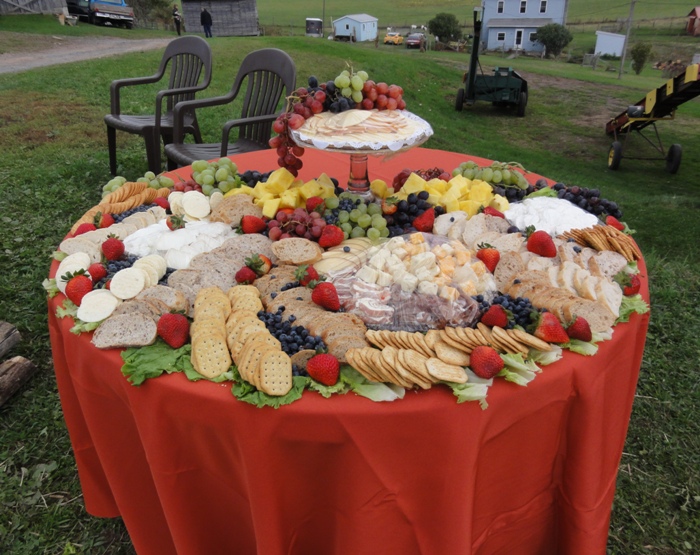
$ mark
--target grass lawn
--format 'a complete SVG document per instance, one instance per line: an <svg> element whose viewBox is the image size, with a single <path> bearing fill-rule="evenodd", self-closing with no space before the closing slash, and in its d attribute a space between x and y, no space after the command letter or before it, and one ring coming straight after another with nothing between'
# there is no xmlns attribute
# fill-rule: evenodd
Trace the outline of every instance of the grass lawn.
<svg viewBox="0 0 700 555"><path fill-rule="evenodd" d="M608 554L689 555L700 552L700 374L698 369L700 357L700 186L694 176L700 161L700 104L696 99L681 106L674 121L661 121L658 126L664 145L683 144L683 161L677 175L666 174L663 160L623 160L619 172L605 168L611 139L602 132L605 122L664 81L661 72L648 68L640 75L596 71L573 64L528 58L507 61L527 78L531 94L525 119L481 102L458 114L454 108L455 94L469 59L465 54L410 51L365 45L349 45L296 37L259 38L213 38L214 78L207 95L221 94L229 88L243 56L253 50L271 45L286 50L296 61L300 84L311 73L322 79L334 78L347 61L376 79L403 85L408 108L430 122L436 133L426 146L501 160L521 162L528 169L569 184L600 188L605 197L618 201L646 257L652 294L651 324L628 436L621 463L608 543ZM24 340L11 354L29 357L41 370L33 380L0 409L0 552L21 555L76 553L125 554L133 552L121 521L97 519L85 514L74 461L57 394L48 339L45 298L41 283L48 271L51 254L76 218L99 200L102 185L110 179L103 116L109 109L108 86L113 78L149 75L160 61L161 52L155 51L0 76L0 152L0 318L17 326ZM145 151L139 138L119 134L119 174L134 180L146 171ZM235 112L221 109L201 118L205 139L218 137L219 123ZM123 104L123 110L149 110L150 92L130 96ZM504 62L499 56L481 57L485 71ZM648 152L643 139L633 135L631 153Z"/></svg>

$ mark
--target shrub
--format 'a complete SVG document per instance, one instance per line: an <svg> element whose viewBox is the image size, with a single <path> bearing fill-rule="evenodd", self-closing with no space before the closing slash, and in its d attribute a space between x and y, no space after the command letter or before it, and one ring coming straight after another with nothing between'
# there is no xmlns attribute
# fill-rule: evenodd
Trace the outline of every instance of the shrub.
<svg viewBox="0 0 700 555"><path fill-rule="evenodd" d="M543 44L545 48L546 57L557 57L568 44L573 40L573 36L565 26L553 23L542 26L537 31L537 42Z"/></svg>
<svg viewBox="0 0 700 555"><path fill-rule="evenodd" d="M462 38L462 32L459 26L459 22L454 14L446 13L440 13L428 22L428 29L431 34L438 37L441 41L458 40Z"/></svg>
<svg viewBox="0 0 700 555"><path fill-rule="evenodd" d="M634 44L630 51L630 55L632 59L632 68L637 75L639 75L644 67L644 66L651 56L653 47L648 43L641 42Z"/></svg>

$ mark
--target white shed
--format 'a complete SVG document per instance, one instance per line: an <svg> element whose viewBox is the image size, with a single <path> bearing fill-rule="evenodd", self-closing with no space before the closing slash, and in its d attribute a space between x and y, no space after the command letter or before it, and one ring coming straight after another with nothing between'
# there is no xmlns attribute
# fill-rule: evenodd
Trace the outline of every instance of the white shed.
<svg viewBox="0 0 700 555"><path fill-rule="evenodd" d="M366 14L355 14L351 15L347 15L333 21L334 37L337 40L364 41L374 41L378 35L378 19Z"/></svg>
<svg viewBox="0 0 700 555"><path fill-rule="evenodd" d="M611 55L621 57L624 48L625 40L625 35L612 33L603 31L596 31L597 39L595 49L595 54L600 55Z"/></svg>

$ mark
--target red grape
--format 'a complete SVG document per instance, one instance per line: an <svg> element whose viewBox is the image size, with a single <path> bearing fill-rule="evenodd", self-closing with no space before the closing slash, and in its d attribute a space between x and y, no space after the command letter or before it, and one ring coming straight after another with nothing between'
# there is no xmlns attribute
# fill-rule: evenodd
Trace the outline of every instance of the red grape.
<svg viewBox="0 0 700 555"><path fill-rule="evenodd" d="M370 90L374 88L375 84L376 83L372 80L368 80L364 82L362 90L363 93L367 94Z"/></svg>
<svg viewBox="0 0 700 555"><path fill-rule="evenodd" d="M294 229L294 230L298 236L303 236L306 232L307 229L305 225L301 224L298 224Z"/></svg>
<svg viewBox="0 0 700 555"><path fill-rule="evenodd" d="M371 99L367 98L364 98L361 104L362 108L366 110L370 110L374 108L374 103Z"/></svg>
<svg viewBox="0 0 700 555"><path fill-rule="evenodd" d="M365 94L366 97L374 102L377 98L379 93L377 91L376 87L374 87L370 89L370 91Z"/></svg>
<svg viewBox="0 0 700 555"><path fill-rule="evenodd" d="M283 234L280 228L278 227L274 227L269 230L268 235L269 239L273 241L279 240Z"/></svg>
<svg viewBox="0 0 700 555"><path fill-rule="evenodd" d="M395 99L401 94L400 89L398 86L392 84L392 85L389 86L388 91L388 96Z"/></svg>
<svg viewBox="0 0 700 555"><path fill-rule="evenodd" d="M397 107L397 102L395 98L389 97L387 101L386 108L389 110L395 110Z"/></svg>
<svg viewBox="0 0 700 555"><path fill-rule="evenodd" d="M315 92L314 97L316 100L322 103L325 102L327 96L325 92L322 90L320 90Z"/></svg>
<svg viewBox="0 0 700 555"><path fill-rule="evenodd" d="M276 220L281 224L282 224L288 221L288 215L286 212L282 211L278 211L276 215Z"/></svg>
<svg viewBox="0 0 700 555"><path fill-rule="evenodd" d="M377 108L382 109L386 108L387 106L388 99L384 94L380 94L377 98L376 103Z"/></svg>
<svg viewBox="0 0 700 555"><path fill-rule="evenodd" d="M275 133L280 134L284 132L286 127L286 125L284 121L279 119L275 120L272 126L272 129Z"/></svg>
<svg viewBox="0 0 700 555"><path fill-rule="evenodd" d="M389 87L386 83L382 82L378 83L377 82L376 88L379 95L385 95L388 93Z"/></svg>
<svg viewBox="0 0 700 555"><path fill-rule="evenodd" d="M294 130L298 129L304 124L305 120L301 115L295 113L290 116L288 124L290 129Z"/></svg>
<svg viewBox="0 0 700 555"><path fill-rule="evenodd" d="M302 156L304 153L304 148L296 145L291 148L293 154L298 157Z"/></svg>

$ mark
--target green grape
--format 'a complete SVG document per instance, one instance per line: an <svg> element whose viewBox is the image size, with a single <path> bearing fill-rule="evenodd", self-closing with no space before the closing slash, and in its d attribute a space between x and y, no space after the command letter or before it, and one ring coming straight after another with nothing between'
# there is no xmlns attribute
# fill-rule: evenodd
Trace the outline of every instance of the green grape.
<svg viewBox="0 0 700 555"><path fill-rule="evenodd" d="M194 173L195 172L200 172L208 168L209 164L206 160L198 160L193 162L191 166Z"/></svg>
<svg viewBox="0 0 700 555"><path fill-rule="evenodd" d="M357 209L352 209L354 210L350 211L349 216L350 221L355 222L357 222L359 217L363 214Z"/></svg>
<svg viewBox="0 0 700 555"><path fill-rule="evenodd" d="M458 175L462 175L466 168L458 167L453 170L451 174L453 177Z"/></svg>
<svg viewBox="0 0 700 555"><path fill-rule="evenodd" d="M214 188L212 184L203 184L202 187L202 193L207 196L210 196Z"/></svg>
<svg viewBox="0 0 700 555"><path fill-rule="evenodd" d="M493 175L491 181L494 183L500 183L502 180L502 174L501 170L497 170L499 169L493 171Z"/></svg>
<svg viewBox="0 0 700 555"><path fill-rule="evenodd" d="M350 218L348 212L344 210L341 210L338 214L338 222L342 224L348 222Z"/></svg>
<svg viewBox="0 0 700 555"><path fill-rule="evenodd" d="M111 192L111 187L110 183L108 183L104 185L102 189L103 192Z"/></svg>
<svg viewBox="0 0 700 555"><path fill-rule="evenodd" d="M373 241L378 240L381 236L381 231L375 228L369 228L366 233L367 237Z"/></svg>
<svg viewBox="0 0 700 555"><path fill-rule="evenodd" d="M383 218L378 218L377 220L372 222L373 227L381 231L387 228L387 223L385 219Z"/></svg>
<svg viewBox="0 0 700 555"><path fill-rule="evenodd" d="M332 210L338 208L339 204L339 199L336 197L330 197L325 200L325 207Z"/></svg>
<svg viewBox="0 0 700 555"><path fill-rule="evenodd" d="M204 175L209 175L213 177L215 176L215 170L211 167L209 167L201 171L201 174Z"/></svg>
<svg viewBox="0 0 700 555"><path fill-rule="evenodd" d="M351 97L354 102L358 103L362 102L363 98L363 94L361 90L359 91L356 90L352 92Z"/></svg>
<svg viewBox="0 0 700 555"><path fill-rule="evenodd" d="M213 187L211 191L210 190L210 195L216 193L216 192L223 193L219 187Z"/></svg>
<svg viewBox="0 0 700 555"><path fill-rule="evenodd" d="M368 74L366 71L362 70L359 70L356 75L360 77L361 78L363 82L368 80Z"/></svg>
<svg viewBox="0 0 700 555"><path fill-rule="evenodd" d="M356 206L358 207L356 209L362 214L366 214L368 210L367 205L363 203L360 204Z"/></svg>
<svg viewBox="0 0 700 555"><path fill-rule="evenodd" d="M340 75L349 77L350 75L350 71L346 69L341 71Z"/></svg>
<svg viewBox="0 0 700 555"><path fill-rule="evenodd" d="M230 174L230 173L228 169L224 167L220 167L215 173L215 180L218 182L226 181Z"/></svg>
<svg viewBox="0 0 700 555"><path fill-rule="evenodd" d="M343 97L350 98L351 96L353 91L352 90L350 87L344 87L342 88L341 89L341 93Z"/></svg>
<svg viewBox="0 0 700 555"><path fill-rule="evenodd" d="M462 173L463 177L467 179L472 180L475 178L476 174L475 170L472 168L466 168Z"/></svg>
<svg viewBox="0 0 700 555"><path fill-rule="evenodd" d="M350 236L348 232L344 232L343 234L344 236L344 240L346 240L350 238Z"/></svg>
<svg viewBox="0 0 700 555"><path fill-rule="evenodd" d="M351 78L350 83L351 87L356 91L361 91L363 87L364 82L363 81L358 75L355 75Z"/></svg>
<svg viewBox="0 0 700 555"><path fill-rule="evenodd" d="M155 173L151 171L146 171L143 177L145 177L149 182L157 178Z"/></svg>
<svg viewBox="0 0 700 555"><path fill-rule="evenodd" d="M160 182L157 180L159 179L154 179L149 182L149 186L150 188L159 189L160 187Z"/></svg>
<svg viewBox="0 0 700 555"><path fill-rule="evenodd" d="M501 173L502 175L502 179L503 183L507 184L511 183L511 172L507 169L503 169Z"/></svg>
<svg viewBox="0 0 700 555"><path fill-rule="evenodd" d="M352 224L348 222L345 222L341 224L340 227L345 233L349 233L351 232L353 228Z"/></svg>
<svg viewBox="0 0 700 555"><path fill-rule="evenodd" d="M163 187L171 188L174 186L174 182L171 178L163 176L159 176L158 180L162 188Z"/></svg>
<svg viewBox="0 0 700 555"><path fill-rule="evenodd" d="M232 189L234 188L234 184L228 181L223 181L219 183L218 187L221 191L222 193L226 193Z"/></svg>
<svg viewBox="0 0 700 555"><path fill-rule="evenodd" d="M476 168L474 172L474 176L473 179L482 179L483 173L483 169L481 168Z"/></svg>
<svg viewBox="0 0 700 555"><path fill-rule="evenodd" d="M149 183L149 180L145 177L140 177L135 181L139 182L142 182Z"/></svg>
<svg viewBox="0 0 700 555"><path fill-rule="evenodd" d="M372 217L367 214L363 214L358 218L357 222L360 227L364 228L368 228L372 222Z"/></svg>
<svg viewBox="0 0 700 555"><path fill-rule="evenodd" d="M359 227L354 227L350 233L350 237L354 238L359 237L364 237L365 235L365 231L363 228Z"/></svg>
<svg viewBox="0 0 700 555"><path fill-rule="evenodd" d="M215 177L209 174L202 172L201 176L202 178L202 186L207 185L215 186L216 181Z"/></svg>
<svg viewBox="0 0 700 555"><path fill-rule="evenodd" d="M483 168L482 172L481 179L488 182L492 181L494 172L491 168L487 167L488 168Z"/></svg>
<svg viewBox="0 0 700 555"><path fill-rule="evenodd" d="M381 237L384 238L388 237L390 233L388 228L384 227L386 228L381 229L380 232Z"/></svg>
<svg viewBox="0 0 700 555"><path fill-rule="evenodd" d="M334 82L337 88L342 89L350 86L350 78L346 75L342 74L335 78Z"/></svg>
<svg viewBox="0 0 700 555"><path fill-rule="evenodd" d="M380 214L381 214L381 206L378 204L374 203L370 203L367 207L367 213L371 215Z"/></svg>

